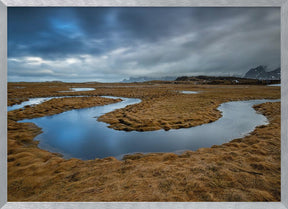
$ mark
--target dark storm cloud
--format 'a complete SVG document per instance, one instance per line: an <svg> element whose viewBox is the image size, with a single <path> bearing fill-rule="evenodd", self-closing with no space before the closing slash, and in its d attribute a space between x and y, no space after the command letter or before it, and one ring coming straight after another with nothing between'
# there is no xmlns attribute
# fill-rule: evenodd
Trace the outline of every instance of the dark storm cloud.
<svg viewBox="0 0 288 209"><path fill-rule="evenodd" d="M32 80L41 79L82 81L87 80L112 81L118 81L131 76L166 76L197 75L201 74L218 75L242 75L250 68L260 65L268 65L271 69L280 66L280 8L274 8L78 8L8 8L8 75L10 80Z"/></svg>

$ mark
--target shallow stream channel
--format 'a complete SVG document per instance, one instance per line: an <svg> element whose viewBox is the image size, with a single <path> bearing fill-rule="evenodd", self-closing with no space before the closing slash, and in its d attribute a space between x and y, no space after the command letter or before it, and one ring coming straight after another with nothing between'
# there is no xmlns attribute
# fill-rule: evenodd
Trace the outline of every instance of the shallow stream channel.
<svg viewBox="0 0 288 209"><path fill-rule="evenodd" d="M106 105L68 111L60 114L38 118L19 121L20 122L32 122L42 129L43 133L34 138L39 141L39 148L53 152L61 153L65 159L74 158L85 160L113 156L120 160L125 154L142 153L171 152L179 154L187 150L196 150L200 148L223 144L235 138L241 138L253 131L257 126L268 124L267 118L253 109L253 105L268 102L275 102L281 100L260 100L238 101L223 103L217 108L222 112L222 117L218 120L211 123L189 128L177 129L173 129L168 131L162 130L142 132L133 131L129 132L115 130L107 127L107 123L97 121L98 117L111 111L141 102L140 99L117 97L106 97L111 98L119 98L123 100L117 103Z"/></svg>

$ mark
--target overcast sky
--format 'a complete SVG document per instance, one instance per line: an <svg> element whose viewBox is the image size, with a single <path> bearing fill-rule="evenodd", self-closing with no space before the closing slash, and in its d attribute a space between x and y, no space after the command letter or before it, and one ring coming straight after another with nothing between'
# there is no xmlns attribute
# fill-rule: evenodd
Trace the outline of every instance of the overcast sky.
<svg viewBox="0 0 288 209"><path fill-rule="evenodd" d="M120 81L125 78L143 76L153 77L195 75L243 75L251 68L261 65L267 65L270 70L280 67L280 8L274 8L24 8L17 8L9 7L8 12L8 81L46 81L57 80L78 82L89 81L111 82Z"/></svg>

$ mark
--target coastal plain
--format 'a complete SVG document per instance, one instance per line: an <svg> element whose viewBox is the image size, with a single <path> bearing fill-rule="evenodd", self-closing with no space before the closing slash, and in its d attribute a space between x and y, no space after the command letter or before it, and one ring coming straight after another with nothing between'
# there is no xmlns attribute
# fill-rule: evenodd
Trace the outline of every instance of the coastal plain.
<svg viewBox="0 0 288 209"><path fill-rule="evenodd" d="M8 83L8 106L18 104L31 98L44 97L75 96L86 96L78 97L56 98L39 104L8 112L8 201L15 201L280 201L280 170L280 125L281 119L280 102L270 102L254 106L254 109L268 118L269 124L256 127L254 131L242 138L233 140L225 144L199 149L195 151L186 151L179 155L172 153L156 153L144 154L138 153L127 155L121 160L111 157L84 161L73 158L68 160L63 158L59 153L51 153L37 147L38 142L33 140L42 130L33 123L18 123L19 120L28 119L57 114L70 110L114 103L121 100L99 97L110 96L136 98L142 99L141 103L125 107L103 115L98 120L105 122L110 128L121 131L141 131L166 130L186 128L214 122L221 117L221 112L216 109L223 102L259 99L280 99L280 87L275 87L260 85L196 85L191 82L154 82L139 83L68 83L56 82L34 83ZM69 92L69 88L93 88L96 90L83 92ZM180 91L196 91L198 94L184 94Z"/></svg>

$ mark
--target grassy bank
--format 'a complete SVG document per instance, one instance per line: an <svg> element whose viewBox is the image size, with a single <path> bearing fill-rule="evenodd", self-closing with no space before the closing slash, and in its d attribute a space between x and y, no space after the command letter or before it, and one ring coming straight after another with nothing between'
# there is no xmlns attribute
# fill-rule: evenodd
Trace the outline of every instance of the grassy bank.
<svg viewBox="0 0 288 209"><path fill-rule="evenodd" d="M267 117L270 123L264 126L257 127L250 135L219 146L214 146L210 148L202 148L194 152L188 151L180 155L169 153L153 153L145 155L139 154L125 156L123 161L119 161L112 157L85 161L74 159L66 160L55 154L37 148L37 143L32 139L42 131L32 123L17 123L16 120L55 114L69 109L82 108L81 104L98 105L114 102L114 100L99 101L93 96L90 101L80 101L84 98L66 98L61 102L57 99L20 111L15 110L8 114L8 201L15 201L280 201L280 103L266 103L253 107ZM216 109L219 104L228 101L254 99L273 99L280 98L280 87L250 86L203 86L163 84L155 85L133 84L91 84L87 85L79 84L70 84L71 87L94 87L96 91L65 93L76 95L110 95L142 98L143 102L105 115L101 120L108 122L112 128L123 130L152 130L188 127L210 122L218 119L221 115ZM36 91L32 91L34 83L21 84L23 88L16 88L18 84L9 84L9 103L14 104L20 102L16 99L22 94L21 101L31 97L64 95L59 91L68 90L63 84L41 84ZM200 94L186 95L177 92L181 90L192 90L201 92Z"/></svg>

